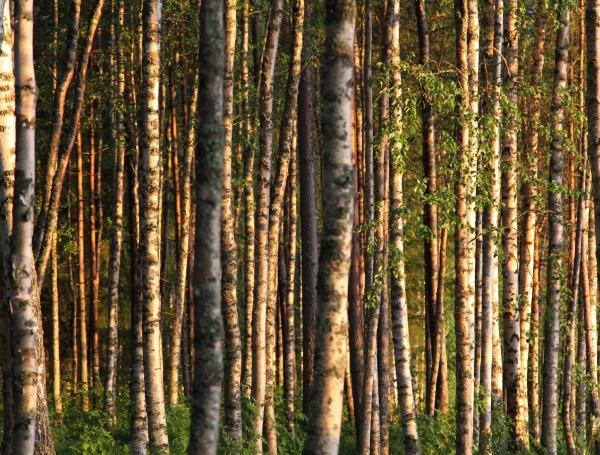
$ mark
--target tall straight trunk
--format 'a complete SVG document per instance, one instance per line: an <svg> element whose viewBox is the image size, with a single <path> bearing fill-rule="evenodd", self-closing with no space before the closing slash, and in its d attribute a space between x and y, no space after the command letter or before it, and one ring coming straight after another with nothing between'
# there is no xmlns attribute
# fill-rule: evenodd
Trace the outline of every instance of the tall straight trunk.
<svg viewBox="0 0 600 455"><path fill-rule="evenodd" d="M223 190L223 196L221 212L222 272L222 285L221 294L225 332L225 388L224 392L225 424L228 435L233 439L240 439L242 435L241 392L241 374L242 370L241 339L239 327L237 300L237 246L235 236L235 224L233 206L232 167L232 158L233 150L232 141L233 131L234 69L236 33L236 0L228 0L226 4L225 23L226 38L225 43L225 63L223 111L225 135Z"/></svg>
<svg viewBox="0 0 600 455"><path fill-rule="evenodd" d="M491 11L492 33L493 37L489 42L491 49L485 48L486 60L489 60L490 73L487 94L494 121L490 142L492 142L491 155L486 161L484 172L488 174L490 182L489 193L489 206L484 208L483 215L483 241L482 302L481 319L482 323L481 334L482 343L481 348L480 397L483 404L480 410L479 435L479 449L481 453L487 454L491 453L491 442L493 399L493 354L494 322L497 316L498 298L498 258L497 237L500 203L500 124L501 120L500 91L502 64L503 8L503 0L496 0L487 4Z"/></svg>
<svg viewBox="0 0 600 455"><path fill-rule="evenodd" d="M529 400L529 407L531 414L531 435L534 441L539 443L541 434L540 419L539 377L540 349L539 350L540 342L539 338L540 328L540 285L541 257L540 246L543 224L538 219L538 225L534 239L534 261L532 291L531 308L531 321L530 330L532 339L530 345L530 359L529 363L530 377L528 386Z"/></svg>
<svg viewBox="0 0 600 455"><path fill-rule="evenodd" d="M189 263L188 253L190 249L191 186L192 163L196 142L195 132L196 124L195 119L197 108L198 90L196 76L194 80L194 86L191 96L188 114L192 120L187 124L186 141L181 186L181 218L177 246L177 277L175 295L175 312L170 350L171 354L168 373L169 379L169 406L177 405L179 392L179 369L181 362L181 356L185 354L182 341L184 329L185 294ZM183 372L184 379L187 373Z"/></svg>
<svg viewBox="0 0 600 455"><path fill-rule="evenodd" d="M15 83L13 69L13 48L14 38L11 23L10 5L8 1L2 1L2 34L0 60L0 77L5 83L0 86L0 110L4 113L0 117L0 173L3 177L0 181L0 204L3 209L3 215L0 219L0 241L4 287L2 298L2 363L3 433L2 453L8 455L12 454L13 434L13 373L12 336L10 318L10 241L13 225L13 203L15 168L16 124L15 114Z"/></svg>
<svg viewBox="0 0 600 455"><path fill-rule="evenodd" d="M403 194L403 175L405 163L402 157L401 143L392 137L389 144L390 150L390 234L390 245L391 291L392 331L398 394L398 401L404 438L405 454L420 454L418 430L416 419L416 408L411 370L411 351L408 318L408 308L406 296L403 220L402 211L404 207ZM389 33L387 54L391 67L391 102L390 119L401 124L402 114L400 102L401 90L400 51L400 0L394 0L388 4L386 24ZM437 284L439 276L432 278ZM438 257L437 245L434 257ZM433 338L438 338L435 332Z"/></svg>
<svg viewBox="0 0 600 455"><path fill-rule="evenodd" d="M588 127L587 155L590 163L592 178L592 192L594 207L593 214L594 220L593 227L595 235L590 241L590 250L595 249L595 255L590 251L591 260L595 260L596 271L590 270L590 281L596 285L590 291L591 295L594 289L597 294L597 284L600 277L600 267L597 266L600 261L600 0L587 0L586 7L585 28L587 48L587 79L586 108ZM592 295L592 302L596 296ZM590 262L590 267L594 263Z"/></svg>
<svg viewBox="0 0 600 455"><path fill-rule="evenodd" d="M380 97L379 104L379 116L381 133L379 140L379 153L378 168L382 166L382 189L378 188L378 195L381 201L381 206L379 217L382 221L381 226L378 227L378 235L380 239L382 285L380 289L380 316L377 329L378 383L378 391L379 401L378 405L380 444L379 452L383 455L389 454L389 366L389 293L387 284L389 280L388 264L389 260L389 205L390 154L391 133L399 120L401 116L390 116L390 99L388 90L384 90ZM383 61L387 68L391 66L395 51L399 50L399 44L392 42L396 37L394 28L399 21L399 5L393 4L384 5L382 19L385 24L383 36ZM389 68L385 72L389 81Z"/></svg>
<svg viewBox="0 0 600 455"><path fill-rule="evenodd" d="M313 85L314 81L311 49L312 17L313 6L309 1L305 6L304 21L305 25L302 64L302 70L299 87L298 110L298 145L300 188L301 247L302 321L302 363L303 411L305 415L310 415L310 391L312 387L315 355L317 298L317 280L319 260L318 255L319 240L318 235L316 191L314 136L313 127L314 117L313 94Z"/></svg>
<svg viewBox="0 0 600 455"><path fill-rule="evenodd" d="M71 153L76 143L77 139L85 95L88 68L90 56L105 0L96 0L93 8L84 43L79 56L75 98L71 113L71 120L64 150L60 154L51 190L47 213L41 212L37 220L34 235L34 255L36 259L36 271L40 288L42 288L51 251L52 241L57 229L60 200L61 192Z"/></svg>
<svg viewBox="0 0 600 455"><path fill-rule="evenodd" d="M277 296L277 281L279 243L281 227L281 216L293 147L294 128L301 64L304 10L304 0L298 0L294 2L293 23L293 34L290 53L291 59L289 65L285 101L279 136L279 141L276 173L271 190L270 201L271 199L268 232L268 247L267 251L268 269L267 341L267 394L266 399L271 409L275 385L273 380L275 360L274 352L275 340L275 329L274 325ZM277 452L276 434L273 430L266 434L269 452L273 454ZM275 415L267 415L268 421L274 421ZM280 288L285 283L279 283ZM275 428L270 424L268 428Z"/></svg>
<svg viewBox="0 0 600 455"><path fill-rule="evenodd" d="M423 212L423 223L429 231L424 240L425 248L424 252L425 266L425 295L426 301L425 308L428 324L427 330L431 338L431 364L426 383L426 412L430 415L434 415L438 381L440 368L440 346L441 340L435 327L439 325L439 313L436 307L436 302L438 282L439 254L438 223L437 206L429 200L437 193L437 180L435 138L435 127L433 113L433 107L425 87L420 87L423 92L420 98L421 105L422 133L422 159L424 174L426 181L425 195L426 199ZM430 58L429 33L424 0L415 0L420 63L425 71L430 71Z"/></svg>
<svg viewBox="0 0 600 455"><path fill-rule="evenodd" d="M57 243L55 237L53 246L52 269L52 357L53 395L55 412L60 415L62 411L61 382L60 347L60 326L59 303L58 278L58 260Z"/></svg>
<svg viewBox="0 0 600 455"><path fill-rule="evenodd" d="M286 405L286 427L291 434L295 434L295 401L297 381L296 376L295 315L296 290L297 232L297 169L296 140L294 139L287 186L288 190L287 218L288 220L286 254L288 281L286 292L283 320L284 344L284 393Z"/></svg>
<svg viewBox="0 0 600 455"><path fill-rule="evenodd" d="M589 264L591 257L590 255L596 252L590 247L595 241L594 237L588 237L592 230L593 217L590 208L590 202L588 199L586 210L588 217L588 232L583 240L583 253L585 256L582 260L582 273L581 277L582 283L581 289L582 297L583 315L584 323L582 327L585 329L585 343L587 344L586 355L587 366L589 374L588 378L590 385L593 391L598 384L597 371L598 360L597 356L598 352L597 341L598 343L596 314L592 302L594 302L591 283L595 281L596 275L591 273L591 268ZM592 392L589 395L590 408L592 417L592 421L590 439L594 441L596 453L600 452L600 438L598 422L600 418L600 406L598 398L596 394Z"/></svg>
<svg viewBox="0 0 600 455"><path fill-rule="evenodd" d="M574 387L573 380L573 367L576 360L579 287L580 283L582 255L583 229L585 206L584 196L586 191L586 161L584 160L584 169L581 175L580 189L582 196L579 197L577 213L576 236L572 269L572 275L570 279L571 295L569 296L566 314L567 327L565 345L565 357L563 367L562 397L563 401L561 415L566 448L568 454L573 455L577 453L574 428L571 415L575 408L575 404L571 392Z"/></svg>
<svg viewBox="0 0 600 455"><path fill-rule="evenodd" d="M18 0L15 4L15 32L14 65L16 101L15 112L17 120L16 126L16 150L13 219L12 234L10 238L10 276L7 284L9 303L11 310L10 320L13 338L12 345L14 367L13 386L13 416L14 420L13 437L13 454L34 454L38 392L38 384L45 382L45 377L39 376L37 355L43 356L36 345L36 330L42 329L31 323L36 317L34 313L33 277L35 270L32 247L35 203L35 127L37 92L33 56L33 1Z"/></svg>
<svg viewBox="0 0 600 455"><path fill-rule="evenodd" d="M88 337L87 310L85 268L85 232L83 182L83 155L81 134L79 131L77 142L77 232L78 272L77 278L78 296L79 337L80 375L82 398L83 402L82 407L85 412L89 411L89 396L88 392L89 384L88 357Z"/></svg>
<svg viewBox="0 0 600 455"><path fill-rule="evenodd" d="M518 83L519 79L518 54L519 37L517 25L518 4L517 0L508 0L505 10L504 53L506 60L506 81L508 102L503 114L506 125L502 138L501 170L502 198L501 221L503 230L502 243L503 250L502 271L503 277L502 286L504 354L503 361L503 380L506 392L507 417L515 422L515 427L510 439L509 446L516 449L523 448L523 436L518 434L527 431L526 424L523 428L523 417L519 413L519 406L524 395L519 391L520 329L519 313L518 238L517 175L517 129L515 112L518 107Z"/></svg>
<svg viewBox="0 0 600 455"><path fill-rule="evenodd" d="M353 150L354 188L354 205L351 259L351 266L349 278L349 349L352 393L354 400L355 415L359 418L355 419L355 429L358 435L363 425L362 409L364 400L363 396L364 368L365 359L364 352L364 305L362 284L361 280L362 274L361 234L359 230L361 214L360 187L358 170L363 160L360 139L360 130L356 131L359 122L355 120L355 140ZM354 109L358 112L358 107L354 103ZM355 91L355 103L358 98Z"/></svg>
<svg viewBox="0 0 600 455"><path fill-rule="evenodd" d="M97 386L100 378L98 325L98 319L99 315L98 308L99 276L98 265L100 261L98 238L98 230L96 210L97 200L96 176L97 168L101 166L99 149L96 149L95 108L93 101L90 107L90 121L89 134L90 138L89 163L89 195L88 193L89 236L90 252L89 250L90 266L90 322L89 335L91 339L90 348L90 358L92 369L92 373L90 379L90 385L93 387ZM98 164L95 163L98 158Z"/></svg>
<svg viewBox="0 0 600 455"><path fill-rule="evenodd" d="M274 310L269 311L269 285L268 232L271 197L271 180L273 137L273 78L282 17L283 0L271 0L269 11L270 17L261 68L261 81L259 85L260 111L259 115L260 125L259 132L260 158L259 183L256 208L256 284L252 323L253 323L252 358L253 364L252 391L251 396L258 408L253 420L256 449L260 451L265 409L265 401L268 383L268 364L270 357L267 352L268 332L270 327L274 335ZM268 315L273 319L268 322Z"/></svg>
<svg viewBox="0 0 600 455"><path fill-rule="evenodd" d="M474 396L473 383L474 314L475 282L475 211L473 199L475 194L476 158L472 153L469 140L469 105L468 26L468 2L464 0L455 0L457 73L459 92L457 99L459 112L458 157L455 188L456 198L456 215L459 223L456 229L455 251L456 263L456 290L455 313L456 349L456 406L457 420L456 449L458 453L472 454L473 430L473 400Z"/></svg>
<svg viewBox="0 0 600 455"><path fill-rule="evenodd" d="M225 33L223 21L223 2L216 0L203 0L200 11L200 38L198 111L199 115L198 145L196 151L196 188L197 202L195 242L194 286L195 330L194 347L195 371L192 407L191 437L188 453L192 455L216 454L219 434L219 420L221 397L221 383L223 379L223 318L221 310L221 205L223 194L223 158L225 146L225 131L223 125L224 104L225 44Z"/></svg>
<svg viewBox="0 0 600 455"><path fill-rule="evenodd" d="M444 307L444 295L446 270L447 244L448 229L444 227L439 234L440 238L439 266L438 273L438 282L436 302L436 307L439 312L437 315L437 325L436 329L440 342L439 368L438 379L436 387L436 394L435 405L437 410L441 413L447 413L449 409L448 384L448 367L447 362Z"/></svg>
<svg viewBox="0 0 600 455"><path fill-rule="evenodd" d="M377 344L377 331L381 310L381 295L387 288L385 266L383 262L385 245L384 236L385 159L387 152L386 140L376 151L373 142L374 128L373 111L372 74L372 41L373 29L372 25L373 7L373 0L366 0L365 5L364 94L364 132L365 136L367 204L367 245L374 246L375 251L366 251L365 262L365 298L368 309L365 339L365 363L363 385L363 395L364 399L362 413L364 417L362 426L357 437L359 452L364 455L372 451L378 451L378 447L369 447L372 440L370 435L378 432L378 428L371 428L372 423L379 423L372 417L378 406L374 399L377 378L376 357L379 348ZM385 90L382 99L387 112L387 95Z"/></svg>
<svg viewBox="0 0 600 455"><path fill-rule="evenodd" d="M525 139L525 171L528 177L523 184L523 218L521 230L522 238L520 248L519 289L522 301L520 312L521 333L526 334L531 331L532 337L524 336L520 338L520 353L519 392L529 389L529 395L533 393L537 396L537 386L538 356L537 352L539 316L532 311L535 304L539 314L539 303L534 301L534 278L536 271L536 253L537 236L537 199L538 195L536 180L538 172L538 152L539 136L537 123L540 118L540 101L541 95L539 90L535 90L529 105L528 120L525 126L526 130ZM541 1L538 6L542 9L536 20L534 51L535 58L531 73L530 79L532 87L538 87L541 80L544 63L544 50L546 30L546 13L544 5ZM535 441L539 441L539 407L537 401L532 400L527 409L531 406L536 406L530 410L533 423L531 427ZM534 367L536 380L527 387L527 375L529 369L534 376ZM528 450L528 439L521 441L526 443L523 447Z"/></svg>
<svg viewBox="0 0 600 455"><path fill-rule="evenodd" d="M163 377L162 348L160 328L161 314L160 273L159 208L160 164L161 160L159 130L159 82L160 63L159 56L161 17L161 2L157 0L144 1L142 16L143 25L142 68L141 117L140 132L141 140L139 170L140 233L139 254L140 294L143 307L143 326L144 372L150 446L151 450L168 453L169 447L166 425L165 399Z"/></svg>
<svg viewBox="0 0 600 455"><path fill-rule="evenodd" d="M244 190L245 219L244 224L244 268L245 274L244 285L245 307L244 364L243 372L246 399L250 397L252 380L252 322L255 282L255 211L254 188L254 128L252 110L252 106L249 101L250 93L250 75L248 66L249 40L249 24L250 18L249 6L250 0L244 0L243 6L242 25L241 79L243 98L242 106L243 116L243 131L248 140L244 152L243 174L245 183Z"/></svg>
<svg viewBox="0 0 600 455"><path fill-rule="evenodd" d="M110 235L109 270L108 275L109 312L107 350L104 410L107 414L112 425L116 423L117 370L118 360L118 324L119 292L123 223L123 202L125 194L125 155L124 118L120 109L114 108L115 133L113 179L114 191L112 225L112 231ZM118 7L114 41L116 46L117 60L114 80L115 84L115 94L112 101L115 108L121 101L125 92L124 57L122 37L122 28L124 24L124 1L118 0Z"/></svg>
<svg viewBox="0 0 600 455"><path fill-rule="evenodd" d="M131 151L127 158L126 166L128 185L128 211L130 274L131 350L131 366L130 395L131 399L130 416L130 432L131 436L130 449L133 455L145 455L147 450L148 433L145 390L143 352L142 306L141 301L138 270L139 266L139 206L138 189L139 147L136 118L134 114L130 113L125 124L128 147ZM127 75L125 98L129 105L135 106L134 80L133 71L129 71Z"/></svg>
<svg viewBox="0 0 600 455"><path fill-rule="evenodd" d="M543 397L542 418L542 446L551 454L556 454L558 450L557 441L557 412L558 364L560 319L563 242L563 208L562 193L556 190L563 182L564 163L563 158L564 124L565 113L563 105L567 79L569 36L569 7L564 3L557 11L558 28L557 33L555 57L554 86L552 101L552 127L553 135L550 147L551 151L548 199L549 235L547 281L547 306L545 318L543 373L542 393ZM590 132L590 144L593 136Z"/></svg>
<svg viewBox="0 0 600 455"><path fill-rule="evenodd" d="M480 141L479 120L479 104L480 38L479 13L478 0L468 0L468 38L467 59L469 70L468 80L469 96L469 108L470 118L469 143L470 155L477 163L479 159L479 145ZM475 234L475 305L474 342L471 355L474 360L473 369L473 390L478 392L480 380L481 338L482 277L483 264L482 237L482 212L480 208L476 209ZM478 406L473 406L473 445L477 448L479 435L478 429L479 423Z"/></svg>
<svg viewBox="0 0 600 455"><path fill-rule="evenodd" d="M315 357L314 382L311 392L312 406L304 454L338 453L342 414L344 375L346 366L348 281L350 265L353 207L353 174L351 154L351 137L353 58L356 8L353 0L327 0L325 26L326 32L321 91L322 95L323 167L324 194L329 196L323 200L323 229L321 254L319 260L318 289L320 315L317 331L318 348Z"/></svg>

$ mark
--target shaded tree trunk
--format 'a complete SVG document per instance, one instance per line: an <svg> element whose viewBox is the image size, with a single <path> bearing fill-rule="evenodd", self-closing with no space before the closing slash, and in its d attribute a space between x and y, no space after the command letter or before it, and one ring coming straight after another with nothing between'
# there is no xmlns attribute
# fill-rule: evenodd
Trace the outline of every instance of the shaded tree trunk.
<svg viewBox="0 0 600 455"><path fill-rule="evenodd" d="M216 0L203 0L200 11L201 32L200 36L199 79L200 83L198 98L199 126L196 156L196 193L197 197L194 270L195 351L194 356L195 364L190 447L187 452L191 455L217 454L221 392L221 384L223 377L223 319L221 309L221 207L223 192L223 159L225 144L223 91L225 68L225 33L223 21L223 2Z"/></svg>

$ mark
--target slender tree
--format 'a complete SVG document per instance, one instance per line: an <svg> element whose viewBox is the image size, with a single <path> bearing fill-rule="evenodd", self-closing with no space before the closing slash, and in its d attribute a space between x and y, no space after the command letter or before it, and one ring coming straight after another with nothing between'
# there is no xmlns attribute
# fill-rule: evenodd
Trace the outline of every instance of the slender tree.
<svg viewBox="0 0 600 455"><path fill-rule="evenodd" d="M558 25L555 55L554 86L552 100L552 127L553 135L550 148L551 152L548 199L549 235L547 281L547 313L545 319L542 393L543 397L542 418L542 446L551 454L557 453L557 415L558 411L557 400L558 375L559 336L562 288L563 222L563 205L560 187L563 181L564 164L563 157L564 127L564 100L567 78L569 35L569 6L562 1L557 13Z"/></svg>

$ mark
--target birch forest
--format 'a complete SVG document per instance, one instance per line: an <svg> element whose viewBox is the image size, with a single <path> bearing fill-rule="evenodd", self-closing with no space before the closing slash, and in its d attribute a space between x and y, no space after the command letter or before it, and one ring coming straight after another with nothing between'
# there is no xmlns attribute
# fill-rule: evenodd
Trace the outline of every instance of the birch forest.
<svg viewBox="0 0 600 455"><path fill-rule="evenodd" d="M241 455L600 454L600 0L0 0L0 311L1 455L190 455L237 454Z"/></svg>

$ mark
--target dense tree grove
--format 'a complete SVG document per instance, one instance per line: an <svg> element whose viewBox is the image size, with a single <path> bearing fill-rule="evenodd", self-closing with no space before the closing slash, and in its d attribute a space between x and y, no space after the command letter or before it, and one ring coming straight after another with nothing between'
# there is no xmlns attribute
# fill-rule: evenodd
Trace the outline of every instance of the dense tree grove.
<svg viewBox="0 0 600 455"><path fill-rule="evenodd" d="M336 454L507 453L600 453L599 324L600 262L600 0L93 0L0 0L0 185L2 454Z"/></svg>

